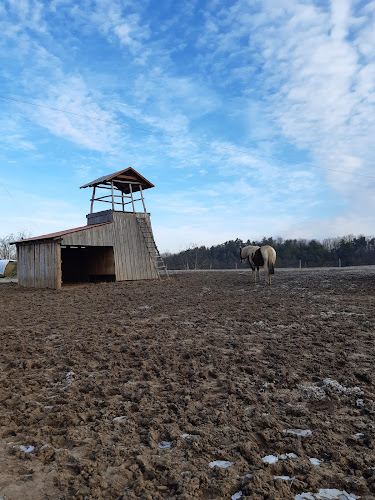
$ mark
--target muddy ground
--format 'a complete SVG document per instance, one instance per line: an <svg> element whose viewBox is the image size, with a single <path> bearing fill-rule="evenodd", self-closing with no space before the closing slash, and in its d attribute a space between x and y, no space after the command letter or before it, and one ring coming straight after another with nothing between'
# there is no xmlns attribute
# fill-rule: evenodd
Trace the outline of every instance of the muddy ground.
<svg viewBox="0 0 375 500"><path fill-rule="evenodd" d="M174 273L170 280L70 285L60 291L24 289L13 283L0 283L0 500L85 499L268 499L339 498L375 499L375 267L315 270L276 270L272 286L254 285L249 270Z"/></svg>

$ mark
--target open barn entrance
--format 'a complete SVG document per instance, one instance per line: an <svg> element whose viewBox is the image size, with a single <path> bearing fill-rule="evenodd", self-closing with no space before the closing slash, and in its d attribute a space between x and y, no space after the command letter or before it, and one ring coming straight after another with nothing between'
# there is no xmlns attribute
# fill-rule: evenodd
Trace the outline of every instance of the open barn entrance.
<svg viewBox="0 0 375 500"><path fill-rule="evenodd" d="M84 282L107 281L115 281L115 273L114 252L112 246L61 246L61 260L62 284Z"/></svg>

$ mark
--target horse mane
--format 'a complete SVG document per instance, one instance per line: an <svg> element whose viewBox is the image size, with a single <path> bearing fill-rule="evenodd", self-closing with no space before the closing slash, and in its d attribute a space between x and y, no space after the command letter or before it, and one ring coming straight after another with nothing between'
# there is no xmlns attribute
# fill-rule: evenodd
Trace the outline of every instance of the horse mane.
<svg viewBox="0 0 375 500"><path fill-rule="evenodd" d="M250 245L240 249L240 259L244 261L245 260L252 254L261 247L257 246L254 246Z"/></svg>

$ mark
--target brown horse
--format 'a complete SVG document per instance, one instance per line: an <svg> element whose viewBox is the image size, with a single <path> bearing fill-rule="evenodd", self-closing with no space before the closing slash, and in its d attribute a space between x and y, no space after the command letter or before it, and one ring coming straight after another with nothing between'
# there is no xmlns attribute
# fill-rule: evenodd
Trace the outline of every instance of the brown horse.
<svg viewBox="0 0 375 500"><path fill-rule="evenodd" d="M252 269L254 273L254 282L260 282L260 272L259 268L264 267L266 274L266 284L271 285L271 274L274 274L274 266L276 259L276 252L273 247L268 245L260 246L247 246L240 249L240 258L242 262L246 262L248 259L249 264Z"/></svg>

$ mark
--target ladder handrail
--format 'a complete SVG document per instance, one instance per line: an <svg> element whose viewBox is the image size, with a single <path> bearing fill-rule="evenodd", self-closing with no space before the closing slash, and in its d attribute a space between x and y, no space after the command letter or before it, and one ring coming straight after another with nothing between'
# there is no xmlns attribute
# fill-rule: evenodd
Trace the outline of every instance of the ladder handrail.
<svg viewBox="0 0 375 500"><path fill-rule="evenodd" d="M136 213L136 220L144 238L145 244L160 279L161 279L160 271L163 270L169 280L169 275L165 264L161 256L156 244L153 234L152 229L146 217L146 214Z"/></svg>

